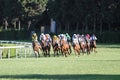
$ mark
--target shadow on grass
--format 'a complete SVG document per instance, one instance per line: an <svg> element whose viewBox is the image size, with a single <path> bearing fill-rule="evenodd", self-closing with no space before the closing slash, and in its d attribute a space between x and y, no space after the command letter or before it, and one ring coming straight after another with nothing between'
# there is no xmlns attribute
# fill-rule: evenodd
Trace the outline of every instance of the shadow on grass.
<svg viewBox="0 0 120 80"><path fill-rule="evenodd" d="M0 75L0 79L11 79L9 80L14 79L33 79L31 80L36 79L46 79L57 80L61 79L61 80L65 79L72 80L120 80L120 75L106 75L102 74L104 75L100 74L74 74L66 75L68 74L62 75L56 75L58 74L54 75L42 74L27 74L29 75L26 74L24 75Z"/></svg>

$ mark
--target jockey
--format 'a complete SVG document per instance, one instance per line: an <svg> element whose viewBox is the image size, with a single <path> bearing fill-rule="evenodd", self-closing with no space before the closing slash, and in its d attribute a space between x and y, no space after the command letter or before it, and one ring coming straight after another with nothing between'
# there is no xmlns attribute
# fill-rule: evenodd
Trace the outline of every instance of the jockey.
<svg viewBox="0 0 120 80"><path fill-rule="evenodd" d="M86 34L85 37L86 42L89 43L90 41L90 35L88 34Z"/></svg>
<svg viewBox="0 0 120 80"><path fill-rule="evenodd" d="M52 40L49 34L45 34L46 40L48 42L52 42Z"/></svg>
<svg viewBox="0 0 120 80"><path fill-rule="evenodd" d="M59 33L58 37L61 41L60 35Z"/></svg>
<svg viewBox="0 0 120 80"><path fill-rule="evenodd" d="M67 33L65 34L68 42L69 43L71 39L70 35Z"/></svg>
<svg viewBox="0 0 120 80"><path fill-rule="evenodd" d="M58 41L58 37L55 35L54 34L53 39L56 41Z"/></svg>
<svg viewBox="0 0 120 80"><path fill-rule="evenodd" d="M61 41L62 37L63 36L65 36L63 34L59 34L58 36Z"/></svg>
<svg viewBox="0 0 120 80"><path fill-rule="evenodd" d="M38 37L36 33L34 32L32 32L32 40L33 42L38 41L38 39L37 41Z"/></svg>
<svg viewBox="0 0 120 80"><path fill-rule="evenodd" d="M94 34L90 37L90 41L94 41L98 39L97 38Z"/></svg>
<svg viewBox="0 0 120 80"><path fill-rule="evenodd" d="M54 40L57 40L58 37L55 35L53 37Z"/></svg>
<svg viewBox="0 0 120 80"><path fill-rule="evenodd" d="M86 38L89 39L90 39L90 35L88 34L86 34Z"/></svg>
<svg viewBox="0 0 120 80"><path fill-rule="evenodd" d="M63 39L66 43L67 42L67 38L66 35L63 34L62 37L62 41Z"/></svg>
<svg viewBox="0 0 120 80"><path fill-rule="evenodd" d="M67 33L66 34L67 41L69 45L70 53L72 52L71 45L70 43L71 39L70 35Z"/></svg>
<svg viewBox="0 0 120 80"><path fill-rule="evenodd" d="M61 41L63 41L67 43L67 39L65 35L63 34L59 34L58 36L60 40L60 46L61 44L62 46Z"/></svg>
<svg viewBox="0 0 120 80"><path fill-rule="evenodd" d="M41 42L46 40L45 34L44 33L40 33L42 34L39 36L39 38Z"/></svg>
<svg viewBox="0 0 120 80"><path fill-rule="evenodd" d="M58 37L60 40L61 41L62 40L67 41L67 39L65 35L63 34L59 34Z"/></svg>
<svg viewBox="0 0 120 80"><path fill-rule="evenodd" d="M39 44L40 45L38 41L38 37L36 33L33 31L32 34L32 44L35 42Z"/></svg>
<svg viewBox="0 0 120 80"><path fill-rule="evenodd" d="M53 39L55 43L53 44L58 44L59 42L59 38L55 35L54 34Z"/></svg>
<svg viewBox="0 0 120 80"><path fill-rule="evenodd" d="M73 47L75 44L79 44L78 39L78 37L75 33L72 37Z"/></svg>

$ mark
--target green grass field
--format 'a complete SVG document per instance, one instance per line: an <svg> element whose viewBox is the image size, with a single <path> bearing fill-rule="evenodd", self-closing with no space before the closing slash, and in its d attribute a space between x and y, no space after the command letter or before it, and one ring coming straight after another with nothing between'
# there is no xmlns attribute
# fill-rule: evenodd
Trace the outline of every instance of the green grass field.
<svg viewBox="0 0 120 80"><path fill-rule="evenodd" d="M73 80L120 80L120 45L111 45L107 44L109 45L98 45L97 51L99 52L97 53L92 53L89 55L80 55L79 57L75 56L75 54L74 53L66 58L62 56L56 57L48 57L34 58L17 58L19 59L14 58L8 59L4 59L0 60L0 80L29 80L27 79L36 80L41 80L45 79L49 80L57 80L61 79L62 80L66 79Z"/></svg>

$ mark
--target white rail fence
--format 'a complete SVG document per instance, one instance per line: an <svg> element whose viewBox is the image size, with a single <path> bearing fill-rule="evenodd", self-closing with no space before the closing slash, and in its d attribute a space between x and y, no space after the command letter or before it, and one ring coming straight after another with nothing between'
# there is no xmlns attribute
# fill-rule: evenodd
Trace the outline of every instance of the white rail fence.
<svg viewBox="0 0 120 80"><path fill-rule="evenodd" d="M0 41L0 46L1 44L0 49L0 59L4 58L3 57L3 51L6 50L7 50L7 56L10 60L11 55L11 51L12 49L16 50L14 52L16 53L14 53L16 58L22 58L31 57L35 54L33 54L32 43L26 42L21 42L11 41L7 41L3 40L5 41L1 40ZM15 44L15 46L1 46L4 44Z"/></svg>

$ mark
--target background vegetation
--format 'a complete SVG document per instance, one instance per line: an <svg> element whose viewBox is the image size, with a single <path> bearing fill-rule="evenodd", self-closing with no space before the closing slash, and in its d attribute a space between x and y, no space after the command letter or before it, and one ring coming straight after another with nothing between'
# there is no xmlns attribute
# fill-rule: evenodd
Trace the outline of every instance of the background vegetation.
<svg viewBox="0 0 120 80"><path fill-rule="evenodd" d="M22 40L28 38L26 39L30 40L30 32L34 30L35 31L39 34L42 32L40 32L41 26L44 26L45 28L45 33L50 33L50 20L52 19L56 21L56 26L57 26L56 30L56 34L61 33L65 33L67 32L71 34L76 33L80 33L84 34L89 33L94 33L100 38L99 42L108 42L119 43L120 41L120 32L119 34L120 28L120 0L0 0L0 35L1 35L0 39Z"/></svg>

